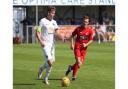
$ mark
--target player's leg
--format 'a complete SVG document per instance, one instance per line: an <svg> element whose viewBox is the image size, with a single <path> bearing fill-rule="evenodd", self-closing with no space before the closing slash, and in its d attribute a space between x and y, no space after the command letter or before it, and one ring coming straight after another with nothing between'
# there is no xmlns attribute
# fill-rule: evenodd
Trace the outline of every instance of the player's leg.
<svg viewBox="0 0 128 89"><path fill-rule="evenodd" d="M38 79L41 79L43 70L47 68L48 65L47 62L46 60L45 62L39 69L38 74ZM47 61L47 55L45 49L44 51L44 47L42 50L45 57L45 61L46 59Z"/></svg>
<svg viewBox="0 0 128 89"><path fill-rule="evenodd" d="M50 47L49 51L47 51L48 55L47 64L48 62L48 67L46 69L46 74L44 79L46 84L50 84L48 82L48 78L51 72L53 63L55 60L55 54L54 56L55 52L55 48L54 47Z"/></svg>
<svg viewBox="0 0 128 89"><path fill-rule="evenodd" d="M52 66L55 61L55 49L54 44L52 45L50 45L47 51L48 58L47 63L48 61L49 66Z"/></svg>
<svg viewBox="0 0 128 89"><path fill-rule="evenodd" d="M71 69L71 65L69 65L66 71L65 76L69 76L68 75L72 70Z"/></svg>
<svg viewBox="0 0 128 89"><path fill-rule="evenodd" d="M81 50L81 61L83 65L86 55L86 52L87 48L88 47L84 48Z"/></svg>
<svg viewBox="0 0 128 89"><path fill-rule="evenodd" d="M65 76L68 76L69 73L74 70L74 69L77 64L76 60L75 63L73 65L69 65L65 74ZM74 53L75 57L80 55L80 53L79 49L74 49Z"/></svg>
<svg viewBox="0 0 128 89"><path fill-rule="evenodd" d="M49 85L48 79L52 69L52 66L47 65L49 66L46 68L46 74L44 78L44 83L48 85Z"/></svg>
<svg viewBox="0 0 128 89"><path fill-rule="evenodd" d="M76 78L76 74L80 65L81 65L80 56L81 56L80 49L75 49L74 52L75 58L76 60L74 64L73 65L68 67L68 70L67 70L65 75L67 76L72 70L72 80L75 80Z"/></svg>
<svg viewBox="0 0 128 89"><path fill-rule="evenodd" d="M81 57L76 57L76 62L72 68L73 72L72 73L72 80L75 80L76 79L76 75L78 71L78 70L80 67L82 63L80 60L81 60Z"/></svg>
<svg viewBox="0 0 128 89"><path fill-rule="evenodd" d="M78 70L84 62L84 58L86 54L86 49L82 49L81 52L81 57L79 57L75 58L79 61L77 62L76 63L73 68L72 80L75 80L76 79L76 75L78 71Z"/></svg>
<svg viewBox="0 0 128 89"><path fill-rule="evenodd" d="M39 68L38 75L38 79L41 79L43 71L43 70L47 68L47 66L46 62Z"/></svg>
<svg viewBox="0 0 128 89"><path fill-rule="evenodd" d="M75 80L76 79L76 75L78 71L79 67L80 68L84 61L84 59L86 52L86 48L84 48L80 50L80 56L78 53L79 50L77 50L76 58L76 62L73 68L72 80Z"/></svg>

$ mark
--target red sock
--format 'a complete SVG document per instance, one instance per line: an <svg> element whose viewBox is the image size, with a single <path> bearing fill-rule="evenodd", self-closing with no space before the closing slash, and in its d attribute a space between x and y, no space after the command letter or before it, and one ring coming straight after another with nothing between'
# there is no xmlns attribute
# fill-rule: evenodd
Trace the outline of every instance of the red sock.
<svg viewBox="0 0 128 89"><path fill-rule="evenodd" d="M71 66L71 70L75 70L74 69L76 63L75 64Z"/></svg>
<svg viewBox="0 0 128 89"><path fill-rule="evenodd" d="M73 72L72 76L75 77L76 77L76 73L77 73L79 67L77 63L75 63L73 68Z"/></svg>

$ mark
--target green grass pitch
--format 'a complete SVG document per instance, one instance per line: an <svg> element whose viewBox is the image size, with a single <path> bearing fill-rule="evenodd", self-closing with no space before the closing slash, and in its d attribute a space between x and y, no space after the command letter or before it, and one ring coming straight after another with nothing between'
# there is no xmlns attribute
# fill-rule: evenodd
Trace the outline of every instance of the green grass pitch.
<svg viewBox="0 0 128 89"><path fill-rule="evenodd" d="M13 48L13 89L63 89L64 87L61 87L61 78L64 77L65 72L69 64L73 64L75 60L73 54L72 50L70 50L69 43L66 43L56 42L56 61L54 64L53 69L49 78L50 85L48 86L43 83L42 82L43 78L42 80L38 80L36 79L37 77L38 68L44 63L44 56L42 55L42 51L39 44L33 44L25 45L27 44L18 45L14 45ZM77 74L77 78L76 81L71 81L71 83L69 87L66 87L68 89L115 89L115 44L113 43L103 43L99 44L94 42L88 47L87 54L87 55L84 63L79 70ZM71 80L71 73L69 76ZM42 73L45 74L45 72Z"/></svg>

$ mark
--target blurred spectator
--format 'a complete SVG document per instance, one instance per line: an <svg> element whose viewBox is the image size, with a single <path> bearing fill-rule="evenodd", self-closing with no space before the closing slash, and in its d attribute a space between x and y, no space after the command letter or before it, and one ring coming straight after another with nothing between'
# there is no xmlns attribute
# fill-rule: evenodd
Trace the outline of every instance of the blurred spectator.
<svg viewBox="0 0 128 89"><path fill-rule="evenodd" d="M102 33L104 37L102 38L104 38L104 42L106 42L108 38L107 29L107 27L104 22L101 26L100 24L101 33Z"/></svg>
<svg viewBox="0 0 128 89"><path fill-rule="evenodd" d="M103 17L103 24L104 22L107 26L109 23L109 19L110 21L109 17Z"/></svg>
<svg viewBox="0 0 128 89"><path fill-rule="evenodd" d="M22 25L32 25L32 20L29 18L26 18L20 22L24 24Z"/></svg>
<svg viewBox="0 0 128 89"><path fill-rule="evenodd" d="M115 35L115 26L113 25L113 21L111 20L108 25L107 30L108 37L109 41L113 41L112 40Z"/></svg>
<svg viewBox="0 0 128 89"><path fill-rule="evenodd" d="M14 19L13 22L13 35L14 39L15 37L19 37L19 26L20 24L18 20Z"/></svg>
<svg viewBox="0 0 128 89"><path fill-rule="evenodd" d="M100 43L101 42L101 39L103 40L103 42L106 42L107 41L107 32L106 32L106 25L104 24L103 25L99 25L99 23L97 22L96 26L95 26L95 31L96 31L98 38L98 43ZM102 37L102 38L101 38Z"/></svg>

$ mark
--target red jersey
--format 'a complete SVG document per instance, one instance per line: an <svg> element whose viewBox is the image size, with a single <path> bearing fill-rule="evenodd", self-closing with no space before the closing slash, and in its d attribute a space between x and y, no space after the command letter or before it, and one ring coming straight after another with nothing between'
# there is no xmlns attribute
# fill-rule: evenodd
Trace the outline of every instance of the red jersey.
<svg viewBox="0 0 128 89"><path fill-rule="evenodd" d="M77 36L75 42L75 48L79 48L80 47L81 49L82 43L87 43L91 40L93 39L93 30L91 26L89 26L85 28L81 26L78 27L73 31L72 36L76 36L75 35Z"/></svg>

